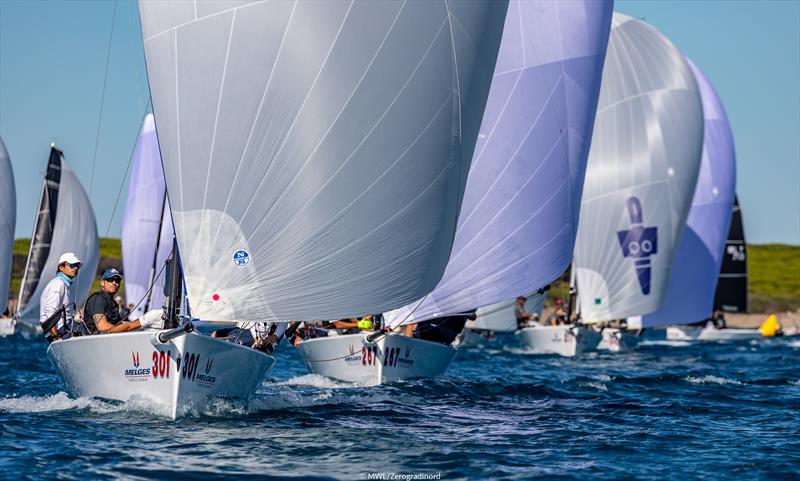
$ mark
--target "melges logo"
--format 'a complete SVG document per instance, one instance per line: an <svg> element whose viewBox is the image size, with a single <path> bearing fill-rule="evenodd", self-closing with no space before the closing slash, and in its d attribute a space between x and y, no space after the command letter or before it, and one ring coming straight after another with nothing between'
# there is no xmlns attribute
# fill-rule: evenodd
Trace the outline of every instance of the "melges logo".
<svg viewBox="0 0 800 481"><path fill-rule="evenodd" d="M140 368L140 359L139 352L132 352L132 359L133 369L124 369L124 377L131 381L146 381L149 377L151 372L151 368Z"/></svg>
<svg viewBox="0 0 800 481"><path fill-rule="evenodd" d="M619 242L623 252L623 256L634 259L636 272L641 290L644 295L649 295L651 287L651 263L650 256L657 254L657 227L643 227L643 215L640 200L632 195L626 202L631 224L631 229L617 232Z"/></svg>
<svg viewBox="0 0 800 481"><path fill-rule="evenodd" d="M190 378L198 383L202 385L213 385L216 381L216 376L210 375L212 371L214 362L212 357L208 359L205 364L204 373L195 374L196 370L196 367L200 357L199 354L192 354L188 356L197 356L193 358L194 368L191 369L191 375L187 374L187 378Z"/></svg>

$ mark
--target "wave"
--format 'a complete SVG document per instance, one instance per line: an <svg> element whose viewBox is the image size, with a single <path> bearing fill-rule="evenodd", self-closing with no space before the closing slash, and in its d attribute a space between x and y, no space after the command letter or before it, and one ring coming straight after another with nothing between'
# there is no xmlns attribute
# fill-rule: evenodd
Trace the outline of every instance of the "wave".
<svg viewBox="0 0 800 481"><path fill-rule="evenodd" d="M740 381L721 377L712 375L708 375L700 377L692 376L688 376L683 379L694 384L715 384L724 385L728 384L739 385L744 385L744 383Z"/></svg>

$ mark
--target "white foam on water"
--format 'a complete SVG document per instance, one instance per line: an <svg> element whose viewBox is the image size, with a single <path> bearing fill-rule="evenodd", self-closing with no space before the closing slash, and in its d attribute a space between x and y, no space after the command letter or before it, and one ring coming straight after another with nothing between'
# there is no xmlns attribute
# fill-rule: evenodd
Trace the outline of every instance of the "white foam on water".
<svg viewBox="0 0 800 481"><path fill-rule="evenodd" d="M70 398L65 392L60 392L56 394L48 396L29 396L11 397L0 399L0 412L15 413L31 413L72 410L77 410L91 408L101 409L103 404L108 404L98 400L87 398L80 398L76 399Z"/></svg>
<svg viewBox="0 0 800 481"><path fill-rule="evenodd" d="M692 345L692 341L678 340L643 340L638 344L641 346L648 346L650 345L655 346L659 345L664 346L680 347L684 347Z"/></svg>
<svg viewBox="0 0 800 481"><path fill-rule="evenodd" d="M740 381L721 377L712 375L707 375L702 377L688 376L684 379L689 382L695 384L715 384L724 385L726 384L743 385L744 383Z"/></svg>
<svg viewBox="0 0 800 481"><path fill-rule="evenodd" d="M613 379L612 377L606 374L598 374L600 375L596 375L590 376L594 379L600 381L612 381Z"/></svg>
<svg viewBox="0 0 800 481"><path fill-rule="evenodd" d="M273 386L306 386L324 389L334 389L360 387L357 384L334 380L330 378L317 374L307 374L291 378L285 381L270 383Z"/></svg>
<svg viewBox="0 0 800 481"><path fill-rule="evenodd" d="M800 348L800 340L793 340L789 342L788 341L787 345L794 348Z"/></svg>
<svg viewBox="0 0 800 481"><path fill-rule="evenodd" d="M601 383L597 382L590 382L588 383L581 383L580 385L585 387L589 387L602 391L607 392L608 390L607 386Z"/></svg>
<svg viewBox="0 0 800 481"><path fill-rule="evenodd" d="M796 380L792 381L789 381L790 386L791 385L800 386L800 380Z"/></svg>

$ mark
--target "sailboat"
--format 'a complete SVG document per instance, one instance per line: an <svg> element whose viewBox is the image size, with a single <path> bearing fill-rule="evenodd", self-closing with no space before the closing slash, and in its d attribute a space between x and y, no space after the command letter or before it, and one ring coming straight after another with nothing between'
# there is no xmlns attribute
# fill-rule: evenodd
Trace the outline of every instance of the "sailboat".
<svg viewBox="0 0 800 481"><path fill-rule="evenodd" d="M731 313L746 313L748 304L747 252L741 209L738 196L734 194L734 200L731 215L730 226L724 248L721 267L718 278L714 301L714 310Z"/></svg>
<svg viewBox="0 0 800 481"><path fill-rule="evenodd" d="M703 151L698 178L688 216L674 257L667 287L661 308L641 317L641 326L646 328L680 324L689 324L701 322L711 317L717 276L719 272L726 235L728 231L735 187L735 153L732 132L721 100L708 79L698 67L687 59L698 84L703 104L704 126Z"/></svg>
<svg viewBox="0 0 800 481"><path fill-rule="evenodd" d="M518 328L515 311L516 299L500 302L479 308L476 312L476 319L467 321L464 331L464 338L461 345L484 345L505 338L505 343L509 343L508 334L515 334ZM537 291L525 295L526 301L524 307L526 312L535 314L540 319L547 295L546 291Z"/></svg>
<svg viewBox="0 0 800 481"><path fill-rule="evenodd" d="M82 262L83 266L72 284L72 298L78 306L92 286L99 261L99 246L95 216L89 199L75 174L66 163L63 152L51 144L50 153L43 185L41 198L19 294L16 315L17 324L16 329L27 336L41 331L39 324L41 294L48 281L56 274L59 257L66 252L74 252Z"/></svg>
<svg viewBox="0 0 800 481"><path fill-rule="evenodd" d="M14 233L16 218L16 195L13 171L9 155L2 138L0 138L0 316L0 338L14 333L15 321L11 318L3 315L8 307L8 298L13 256Z"/></svg>
<svg viewBox="0 0 800 481"><path fill-rule="evenodd" d="M174 232L173 230L154 119L153 114L148 114L145 118L134 154L128 191L123 217L121 235L126 300L128 305L133 305L135 309L127 316L132 320L139 319L148 309L161 307L164 299L165 269L166 262L172 251Z"/></svg>
<svg viewBox="0 0 800 481"><path fill-rule="evenodd" d="M323 337L302 342L299 347L311 372L341 380L371 384L404 379L443 375L456 353L454 346L426 339L424 329L436 329L451 316L465 317L468 312L536 290L559 276L568 264L574 240L580 194L611 14L611 3L598 2L512 1L509 5L501 45L469 175L452 250L443 277L433 291L399 309L384 313L385 322L390 328L430 321L431 326L419 324L416 338L395 333L379 336L355 334Z"/></svg>
<svg viewBox="0 0 800 481"><path fill-rule="evenodd" d="M699 87L690 65L679 50L663 35L649 24L615 12L613 21L591 151L589 157L573 265L578 311L582 322L589 324L619 320L651 313L662 305L674 256L685 225L697 181L703 146L703 111Z"/></svg>
<svg viewBox="0 0 800 481"><path fill-rule="evenodd" d="M499 42L506 5L498 2L307 2L207 3L142 1L139 7L154 115L177 244L170 274L169 318L180 325L167 330L80 337L51 343L48 351L72 395L128 400L134 397L149 399L171 418L221 397L247 402L275 359L257 350L198 333L192 328L194 320L221 322L333 319L395 309L431 291L444 271Z"/></svg>

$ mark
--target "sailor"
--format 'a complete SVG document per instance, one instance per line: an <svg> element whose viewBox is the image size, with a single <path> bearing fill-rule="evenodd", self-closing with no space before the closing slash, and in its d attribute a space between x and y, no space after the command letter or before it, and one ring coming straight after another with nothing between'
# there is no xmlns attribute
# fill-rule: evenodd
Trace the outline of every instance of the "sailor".
<svg viewBox="0 0 800 481"><path fill-rule="evenodd" d="M122 281L122 276L116 268L107 268L100 279L101 290L90 295L86 302L84 310L84 321L90 334L103 333L117 333L126 332L142 328L163 328L163 320L161 315L145 315L139 320L127 322L120 312L118 304L114 301L114 296L119 289Z"/></svg>
<svg viewBox="0 0 800 481"><path fill-rule="evenodd" d="M529 326L532 320L534 322L538 321L537 317L539 317L534 313L529 313L525 311L526 297L522 296L516 297L516 304L514 310L517 323L517 330L522 329Z"/></svg>
<svg viewBox="0 0 800 481"><path fill-rule="evenodd" d="M559 299L555 301L555 310L548 318L548 324L554 326L561 324L565 324L567 320L563 301Z"/></svg>
<svg viewBox="0 0 800 481"><path fill-rule="evenodd" d="M56 326L44 334L49 341L71 337L74 319L74 305L71 297L70 288L81 267L81 262L74 253L69 252L62 254L58 261L56 276L46 285L40 297L40 323L44 323L63 308L63 313Z"/></svg>

